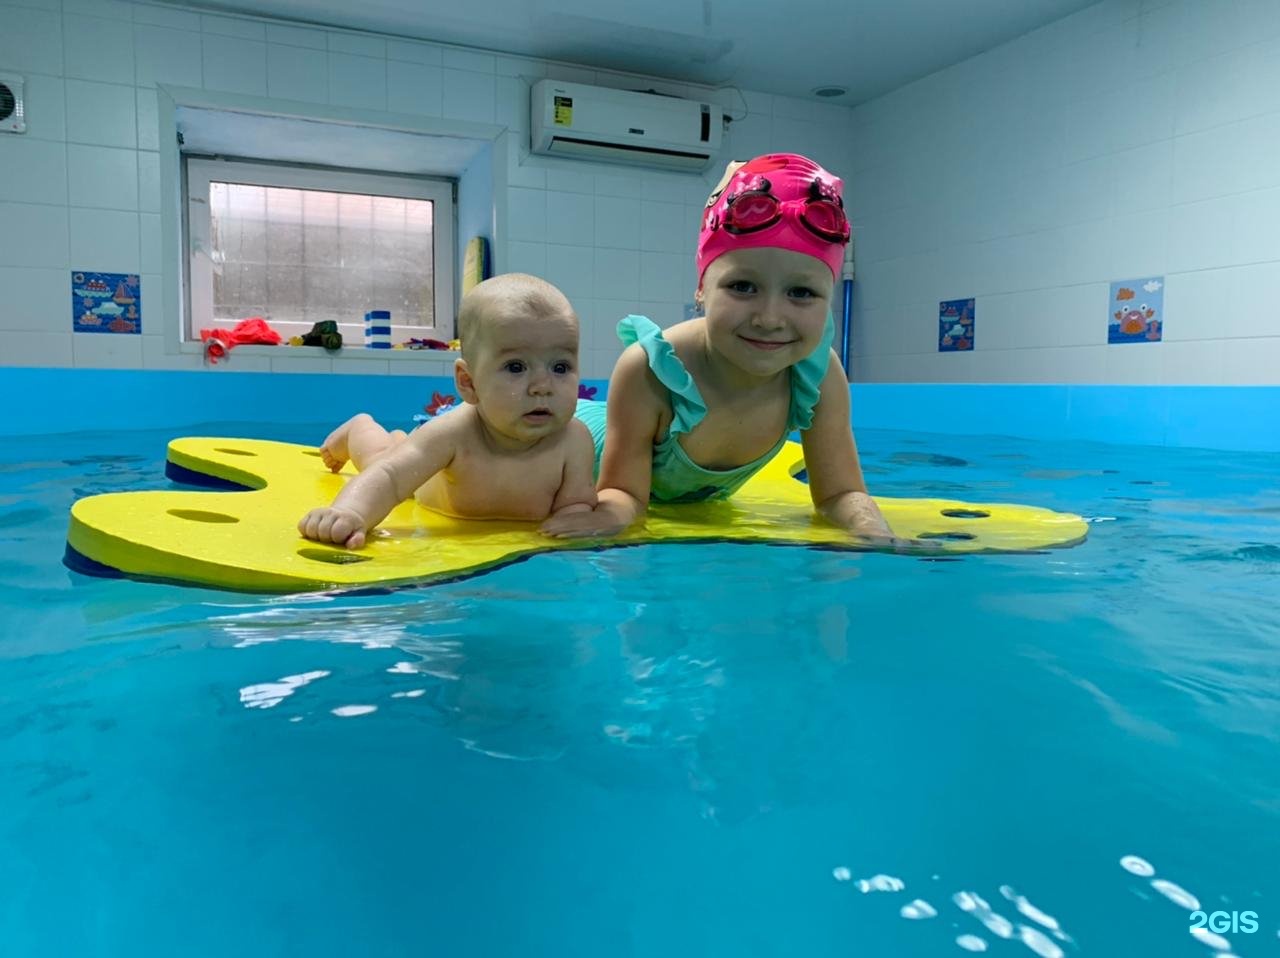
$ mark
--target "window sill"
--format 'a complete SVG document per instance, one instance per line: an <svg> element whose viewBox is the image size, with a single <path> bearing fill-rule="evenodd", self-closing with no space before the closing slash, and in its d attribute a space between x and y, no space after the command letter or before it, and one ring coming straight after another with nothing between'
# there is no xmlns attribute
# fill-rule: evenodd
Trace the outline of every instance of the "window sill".
<svg viewBox="0 0 1280 958"><path fill-rule="evenodd" d="M460 352L452 350L410 349L372 349L361 346L345 346L337 350L328 350L318 346L259 345L247 344L233 347L236 356L257 356L278 359L293 357L309 359L323 358L364 361L388 361L394 363L409 363L433 360L451 363L461 356ZM180 344L180 353L200 355L204 353L204 343L188 341Z"/></svg>

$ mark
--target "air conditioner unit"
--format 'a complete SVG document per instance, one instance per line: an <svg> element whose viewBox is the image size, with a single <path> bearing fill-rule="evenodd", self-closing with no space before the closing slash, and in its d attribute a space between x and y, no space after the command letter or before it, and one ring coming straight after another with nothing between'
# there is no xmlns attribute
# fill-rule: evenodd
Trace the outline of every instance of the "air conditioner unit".
<svg viewBox="0 0 1280 958"><path fill-rule="evenodd" d="M721 144L724 110L716 104L656 94L612 89L545 79L533 84L531 96L531 146L534 153L685 171L702 171L710 165Z"/></svg>

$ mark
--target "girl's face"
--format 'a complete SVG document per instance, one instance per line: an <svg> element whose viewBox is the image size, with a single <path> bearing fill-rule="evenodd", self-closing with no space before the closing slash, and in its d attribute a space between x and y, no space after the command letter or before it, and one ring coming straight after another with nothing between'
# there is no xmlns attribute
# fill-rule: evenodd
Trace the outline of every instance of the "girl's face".
<svg viewBox="0 0 1280 958"><path fill-rule="evenodd" d="M821 339L830 310L834 281L828 265L806 254L770 247L737 250L721 255L707 267L700 290L704 299L708 340L711 351L750 376L769 377L788 368L813 353Z"/></svg>

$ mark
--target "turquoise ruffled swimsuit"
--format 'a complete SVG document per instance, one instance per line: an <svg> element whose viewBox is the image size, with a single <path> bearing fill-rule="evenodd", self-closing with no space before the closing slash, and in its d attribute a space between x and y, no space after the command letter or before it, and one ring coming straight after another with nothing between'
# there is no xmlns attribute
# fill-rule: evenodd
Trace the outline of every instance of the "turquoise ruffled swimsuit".
<svg viewBox="0 0 1280 958"><path fill-rule="evenodd" d="M662 502L687 502L727 498L776 455L792 430L809 429L823 378L827 372L834 326L829 316L819 348L791 369L791 400L787 426L773 448L754 461L728 470L706 469L691 460L677 439L697 426L706 414L706 406L694 381L657 325L645 316L631 315L618 322L617 333L624 345L639 342L647 355L651 370L670 395L673 418L665 438L654 445L650 500ZM598 476L605 436L605 402L580 399L575 415L589 427L595 443L595 468Z"/></svg>

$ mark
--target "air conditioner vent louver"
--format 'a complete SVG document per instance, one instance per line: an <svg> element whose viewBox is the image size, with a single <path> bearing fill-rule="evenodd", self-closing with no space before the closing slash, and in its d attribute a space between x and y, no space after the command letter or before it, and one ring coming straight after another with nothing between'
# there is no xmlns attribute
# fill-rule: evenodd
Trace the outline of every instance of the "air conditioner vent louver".
<svg viewBox="0 0 1280 958"><path fill-rule="evenodd" d="M26 122L23 90L24 82L22 76L0 73L0 132L22 133L26 131Z"/></svg>

